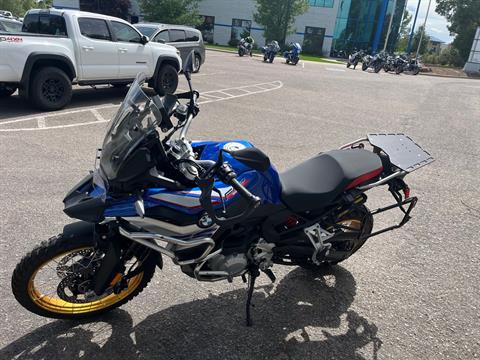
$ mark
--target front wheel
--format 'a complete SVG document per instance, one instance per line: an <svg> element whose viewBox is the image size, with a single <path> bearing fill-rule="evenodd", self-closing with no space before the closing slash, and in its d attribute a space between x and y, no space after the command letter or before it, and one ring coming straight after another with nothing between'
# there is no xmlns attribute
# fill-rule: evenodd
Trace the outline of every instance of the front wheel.
<svg viewBox="0 0 480 360"><path fill-rule="evenodd" d="M420 71L421 70L417 67L415 68L414 69L412 73L414 75L418 75Z"/></svg>
<svg viewBox="0 0 480 360"><path fill-rule="evenodd" d="M200 71L201 65L201 60L200 55L196 54L195 53L194 62L194 66L193 71L194 73L198 73Z"/></svg>
<svg viewBox="0 0 480 360"><path fill-rule="evenodd" d="M97 248L92 235L79 236L72 239L59 235L40 245L24 257L16 267L12 276L12 290L15 297L20 304L28 310L39 315L52 318L75 319L97 316L122 305L138 295L147 285L154 273L156 264L153 256L143 254L139 251L128 257L125 265L128 272L140 269L137 274L129 278L121 288L116 288L121 280L116 276L110 285L103 294L97 295L93 290L93 277L105 255L104 251Z"/></svg>
<svg viewBox="0 0 480 360"><path fill-rule="evenodd" d="M176 91L178 84L179 78L178 80L178 75L177 71L174 66L165 63L159 71L156 79L154 88L158 95L163 96L167 94L172 94Z"/></svg>
<svg viewBox="0 0 480 360"><path fill-rule="evenodd" d="M275 56L273 53L269 56L269 63L273 63Z"/></svg>
<svg viewBox="0 0 480 360"><path fill-rule="evenodd" d="M238 50L238 54L241 58L242 57L244 56L244 52L242 48L239 48Z"/></svg>
<svg viewBox="0 0 480 360"><path fill-rule="evenodd" d="M363 63L362 64L362 70L365 71L367 70L369 66L367 64Z"/></svg>
<svg viewBox="0 0 480 360"><path fill-rule="evenodd" d="M350 68L351 65L350 62L347 62L346 67L349 68Z"/></svg>
<svg viewBox="0 0 480 360"><path fill-rule="evenodd" d="M374 72L377 73L379 73L383 66L381 65L383 64L377 64L374 68Z"/></svg>

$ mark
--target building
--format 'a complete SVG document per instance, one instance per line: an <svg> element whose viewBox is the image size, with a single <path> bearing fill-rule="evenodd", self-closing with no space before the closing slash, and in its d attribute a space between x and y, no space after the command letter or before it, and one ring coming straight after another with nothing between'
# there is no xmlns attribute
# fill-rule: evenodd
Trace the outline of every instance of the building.
<svg viewBox="0 0 480 360"><path fill-rule="evenodd" d="M92 12L98 12L100 6L101 0L53 0L53 7L60 9L72 9L85 11ZM133 23L137 23L141 18L139 3L137 0L131 0L130 3L129 17L130 18L126 19Z"/></svg>
<svg viewBox="0 0 480 360"><path fill-rule="evenodd" d="M464 67L464 71L468 74L471 74L480 75L480 27L478 27L475 35L470 54L469 58L467 62Z"/></svg>
<svg viewBox="0 0 480 360"><path fill-rule="evenodd" d="M202 0L199 6L199 11L204 19L204 23L200 28L204 34L205 41L223 45L234 44L243 36L250 34L261 47L266 42L263 36L264 30L262 25L255 23L253 16L256 10L256 0ZM315 54L329 54L332 45L335 22L339 0L310 0L310 9L304 14L297 17L294 26L295 32L287 37L286 42L294 41L303 44L305 51Z"/></svg>
<svg viewBox="0 0 480 360"><path fill-rule="evenodd" d="M429 35L429 41L428 48L428 52L432 54L437 54L438 56L441 52L443 47L444 41L435 37L436 36Z"/></svg>
<svg viewBox="0 0 480 360"><path fill-rule="evenodd" d="M287 42L294 41L303 44L305 52L310 53L328 55L332 52L344 51L349 52L355 48L375 51L383 49L390 18L393 14L392 28L388 43L387 50L393 50L397 41L400 24L406 4L406 0L309 0L310 8L306 13L298 17L295 22L295 32L287 37ZM263 27L252 20L256 7L256 0L203 0L200 4L200 12L204 19L204 23L201 28L207 41L223 45L232 44L243 35L250 33L258 44L264 45Z"/></svg>
<svg viewBox="0 0 480 360"><path fill-rule="evenodd" d="M392 27L386 48L387 51L393 51L397 42L400 25L406 5L406 0L335 0L340 2L336 20L333 48L337 51L343 50L350 53L353 49L363 49L375 52L384 48L386 36L387 36L390 19L393 13Z"/></svg>

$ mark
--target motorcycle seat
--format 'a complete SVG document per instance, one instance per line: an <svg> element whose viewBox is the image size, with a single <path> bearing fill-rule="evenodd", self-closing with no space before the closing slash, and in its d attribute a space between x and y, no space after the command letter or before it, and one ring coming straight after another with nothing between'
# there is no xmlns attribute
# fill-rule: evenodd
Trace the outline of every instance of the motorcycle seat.
<svg viewBox="0 0 480 360"><path fill-rule="evenodd" d="M320 154L280 174L280 180L282 187L282 201L292 210L296 212L321 209L333 203L336 198L346 190L373 180L377 179L383 170L382 162L379 156L369 151L358 149L351 149L347 150L335 150Z"/></svg>

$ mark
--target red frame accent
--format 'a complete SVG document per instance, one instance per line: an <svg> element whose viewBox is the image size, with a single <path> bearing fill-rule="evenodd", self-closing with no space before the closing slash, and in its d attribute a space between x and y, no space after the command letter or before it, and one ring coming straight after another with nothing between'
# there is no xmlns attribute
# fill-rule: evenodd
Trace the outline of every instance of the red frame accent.
<svg viewBox="0 0 480 360"><path fill-rule="evenodd" d="M353 180L346 188L346 190L348 190L357 186L373 178L378 176L382 173L383 169L383 167L380 168L375 170L371 172L365 174Z"/></svg>

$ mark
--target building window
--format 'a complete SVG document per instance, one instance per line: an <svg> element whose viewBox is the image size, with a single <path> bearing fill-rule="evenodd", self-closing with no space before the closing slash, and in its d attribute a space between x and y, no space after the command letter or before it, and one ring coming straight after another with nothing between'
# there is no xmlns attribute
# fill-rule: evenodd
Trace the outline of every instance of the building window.
<svg viewBox="0 0 480 360"><path fill-rule="evenodd" d="M232 19L231 39L229 43L232 46L237 46L240 39L244 38L250 35L251 28L252 22L251 20L236 19Z"/></svg>
<svg viewBox="0 0 480 360"><path fill-rule="evenodd" d="M333 8L334 4L334 0L309 0L309 2L310 6L315 7L320 7Z"/></svg>

